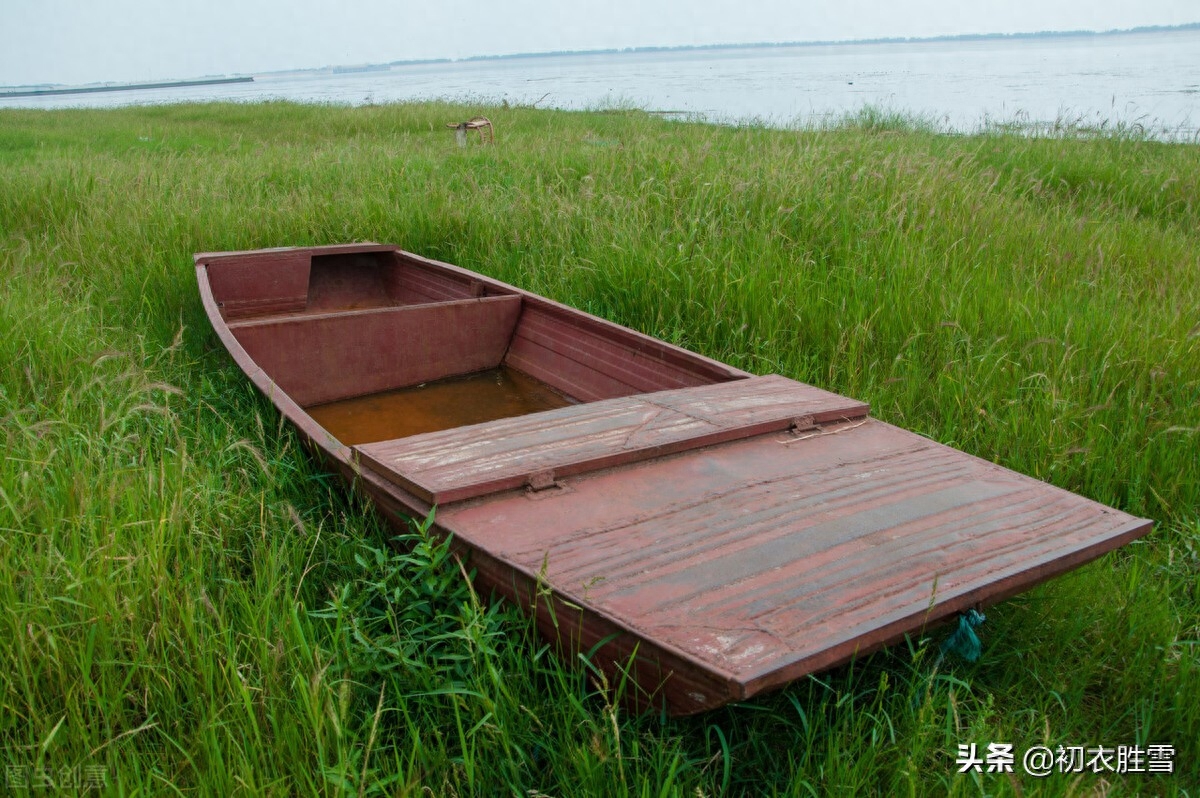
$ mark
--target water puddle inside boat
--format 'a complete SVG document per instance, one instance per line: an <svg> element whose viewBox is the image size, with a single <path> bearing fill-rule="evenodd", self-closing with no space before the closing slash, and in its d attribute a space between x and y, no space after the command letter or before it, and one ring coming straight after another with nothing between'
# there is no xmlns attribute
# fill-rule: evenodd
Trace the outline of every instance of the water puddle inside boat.
<svg viewBox="0 0 1200 798"><path fill-rule="evenodd" d="M354 445L398 438L553 409L572 404L571 400L539 381L517 370L502 366L495 369L405 388L310 407L305 410L314 420L344 444Z"/></svg>

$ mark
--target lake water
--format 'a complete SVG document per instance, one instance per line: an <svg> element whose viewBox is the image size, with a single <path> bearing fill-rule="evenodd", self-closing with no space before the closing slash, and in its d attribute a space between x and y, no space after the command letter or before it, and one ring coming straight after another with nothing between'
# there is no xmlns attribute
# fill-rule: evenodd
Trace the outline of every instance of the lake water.
<svg viewBox="0 0 1200 798"><path fill-rule="evenodd" d="M970 131L989 123L1015 122L1036 127L1061 122L1094 127L1138 125L1157 136L1195 141L1200 137L1200 30L1094 36L791 46L537 57L404 65L378 70L344 73L327 70L257 75L254 83L0 100L0 107L91 107L183 101L287 99L300 101L360 104L427 99L523 104L570 109L625 106L723 122L755 121L781 126L821 123L868 107L918 114L946 129Z"/></svg>

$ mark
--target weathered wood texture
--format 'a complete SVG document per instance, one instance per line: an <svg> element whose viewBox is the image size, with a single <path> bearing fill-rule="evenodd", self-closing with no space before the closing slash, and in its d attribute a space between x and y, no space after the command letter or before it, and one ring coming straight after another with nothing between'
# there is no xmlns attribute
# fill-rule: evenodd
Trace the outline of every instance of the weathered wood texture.
<svg viewBox="0 0 1200 798"><path fill-rule="evenodd" d="M516 291L505 291L494 285L487 286L479 277L472 279L466 276L431 267L426 262L401 253L396 259L400 266L390 277L389 289L398 301L411 304L447 301L475 296L511 294Z"/></svg>
<svg viewBox="0 0 1200 798"><path fill-rule="evenodd" d="M426 304L247 321L229 325L234 335L253 360L301 406L312 405L392 389L497 366L506 350L523 301L517 295Z"/></svg>
<svg viewBox="0 0 1200 798"><path fill-rule="evenodd" d="M526 580L551 587L564 602L585 608L576 629L561 632L588 641L594 616L667 653L661 667L685 677L663 686L674 712L698 711L731 698L743 698L828 667L981 602L992 602L1072 567L1146 532L1149 523L882 423L870 420L801 438L775 433L568 479L566 491L544 497L509 492L439 508L438 522L465 544L518 569ZM693 670L716 675L729 684L727 697L695 692Z"/></svg>
<svg viewBox="0 0 1200 798"><path fill-rule="evenodd" d="M571 653L587 652L615 680L628 673L650 702L682 715L743 699L848 660L979 603L992 603L1096 557L1149 531L1150 523L865 417L865 405L778 377L760 378L471 272L377 244L197 255L197 278L205 311L238 365L339 471L367 491L395 524L404 511L423 516L438 501L437 528L470 556L481 586L534 609L541 632ZM604 401L350 449L317 424L302 407L497 366L501 360L577 399ZM824 423L831 425L795 434L784 429ZM383 308L327 312L347 304Z"/></svg>
<svg viewBox="0 0 1200 798"><path fill-rule="evenodd" d="M680 390L658 392L602 401L357 447L364 465L428 501L441 504L526 485L542 488L561 477L773 431L841 419L863 418L869 409L865 404L775 375Z"/></svg>
<svg viewBox="0 0 1200 798"><path fill-rule="evenodd" d="M230 320L263 313L301 310L306 306L310 260L307 255L290 252L280 252L255 259L251 257L233 258L208 271L214 297L225 318Z"/></svg>
<svg viewBox="0 0 1200 798"><path fill-rule="evenodd" d="M359 245L342 245L314 248L289 248L223 253L200 253L195 256L197 263L203 262L209 290L222 318L230 320L257 315L303 311L308 303L310 265L313 255L333 260L345 256L352 258L393 258L394 247L363 244Z"/></svg>
<svg viewBox="0 0 1200 798"><path fill-rule="evenodd" d="M310 276L305 310L314 313L384 307L402 304L391 287L393 274L399 270L393 252L353 253L329 255L316 255L311 258Z"/></svg>
<svg viewBox="0 0 1200 798"><path fill-rule="evenodd" d="M705 384L730 378L727 374L686 357L622 328L599 324L589 317L555 306L530 300L517 327L505 362L571 396L587 401Z"/></svg>

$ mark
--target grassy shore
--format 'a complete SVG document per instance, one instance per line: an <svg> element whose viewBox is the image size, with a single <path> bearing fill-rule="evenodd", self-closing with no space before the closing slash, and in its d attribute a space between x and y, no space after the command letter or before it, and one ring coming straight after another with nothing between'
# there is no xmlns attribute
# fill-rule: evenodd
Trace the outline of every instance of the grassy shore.
<svg viewBox="0 0 1200 798"><path fill-rule="evenodd" d="M1200 794L1200 147L1117 136L1043 139L1006 135L946 136L869 113L830 130L792 131L679 124L632 111L582 114L430 104L345 108L270 103L54 112L0 111L0 743L7 786L38 794L43 777L105 783L112 794L444 794L595 795L840 794L1069 795ZM567 667L536 639L521 613L474 595L445 551L414 529L410 554L392 554L384 524L317 465L221 349L199 306L192 252L355 241L383 241L478 270L757 373L776 372L871 402L875 416L1157 522L1151 536L990 610L981 662L936 661L936 640L915 640L753 702L682 720L632 716L608 700L584 667ZM1148 745L1174 745L1174 774L1024 775L1019 754L1030 747ZM1013 743L1015 774L956 774L959 744ZM497 124L496 146L458 149L444 124L484 111Z"/></svg>

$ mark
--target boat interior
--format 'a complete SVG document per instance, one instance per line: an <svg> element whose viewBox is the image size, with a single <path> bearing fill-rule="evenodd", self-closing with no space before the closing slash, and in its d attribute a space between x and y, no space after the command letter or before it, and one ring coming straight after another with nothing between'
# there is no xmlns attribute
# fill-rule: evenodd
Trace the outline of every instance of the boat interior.
<svg viewBox="0 0 1200 798"><path fill-rule="evenodd" d="M224 258L208 264L209 283L220 311L234 337L273 381L336 438L352 446L577 404L649 392L727 382L748 375L493 282L431 264L394 250L329 254L293 251L244 259Z"/></svg>
<svg viewBox="0 0 1200 798"><path fill-rule="evenodd" d="M354 449L359 462L425 502L442 503L515 488L556 486L560 477L776 431L865 416L866 404L777 376L758 377L606 321L466 271L389 248L359 249L353 251L291 250L224 255L203 261L211 294L230 333L264 373L336 442Z"/></svg>

